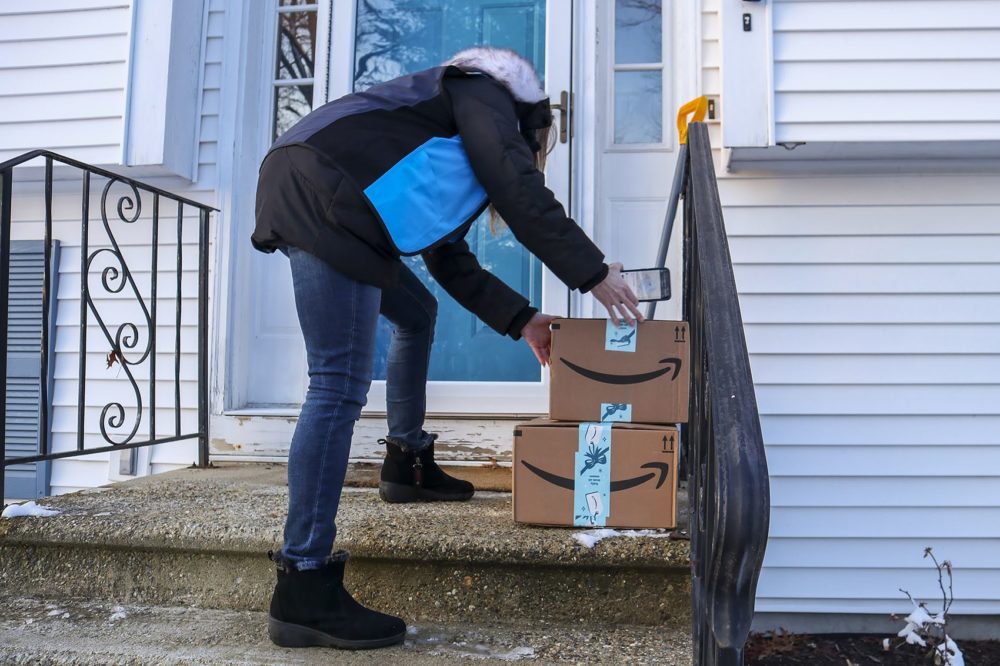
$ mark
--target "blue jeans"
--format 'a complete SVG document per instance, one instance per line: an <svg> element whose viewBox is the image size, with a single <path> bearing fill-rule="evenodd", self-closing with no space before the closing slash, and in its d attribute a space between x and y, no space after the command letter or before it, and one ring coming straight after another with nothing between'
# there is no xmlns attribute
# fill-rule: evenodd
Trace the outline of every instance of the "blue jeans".
<svg viewBox="0 0 1000 666"><path fill-rule="evenodd" d="M420 450L434 441L422 428L425 416L427 372L437 310L436 299L410 270L402 268L397 287L385 290L350 279L316 256L292 246L284 250L290 261L297 312L307 351L309 386L290 446L288 473L289 503L282 555L300 570L319 568L330 555L335 537L335 518L346 472L354 426L366 401L372 375L377 319L381 312L394 326L387 359L386 395L389 435L407 449Z"/></svg>

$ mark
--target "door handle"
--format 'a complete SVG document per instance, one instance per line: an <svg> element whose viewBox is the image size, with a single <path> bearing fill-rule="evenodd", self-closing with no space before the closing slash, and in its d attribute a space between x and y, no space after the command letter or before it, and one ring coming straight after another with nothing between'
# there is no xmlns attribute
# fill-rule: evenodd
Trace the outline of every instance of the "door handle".
<svg viewBox="0 0 1000 666"><path fill-rule="evenodd" d="M565 90L560 93L560 104L550 104L550 109L560 111L559 130L559 143L567 143L569 138L572 134L572 96Z"/></svg>

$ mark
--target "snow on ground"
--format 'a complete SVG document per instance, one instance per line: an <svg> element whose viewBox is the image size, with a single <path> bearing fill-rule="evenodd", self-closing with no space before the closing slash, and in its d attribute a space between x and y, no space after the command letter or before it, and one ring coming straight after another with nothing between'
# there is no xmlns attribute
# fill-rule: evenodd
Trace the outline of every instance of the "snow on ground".
<svg viewBox="0 0 1000 666"><path fill-rule="evenodd" d="M29 501L22 504L13 504L6 507L0 515L0 518L11 518L28 516L39 517L46 517L56 515L60 513L60 511L41 505L37 504L33 501Z"/></svg>
<svg viewBox="0 0 1000 666"><path fill-rule="evenodd" d="M593 548L595 544L602 540L609 538L621 537L634 538L644 537L655 538L665 538L670 536L672 532L666 532L652 529L634 530L617 530L604 528L574 533L573 538L586 548Z"/></svg>

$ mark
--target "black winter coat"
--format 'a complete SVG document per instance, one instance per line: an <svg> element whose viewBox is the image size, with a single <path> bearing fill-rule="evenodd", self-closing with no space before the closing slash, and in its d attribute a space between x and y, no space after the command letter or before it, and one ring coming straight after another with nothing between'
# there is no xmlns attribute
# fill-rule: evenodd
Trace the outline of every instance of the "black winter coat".
<svg viewBox="0 0 1000 666"><path fill-rule="evenodd" d="M440 98L422 102L422 114L397 112L398 106L350 116L330 107L359 103L354 94L315 110L278 140L263 162L258 185L256 210L257 224L251 240L256 248L269 253L284 245L296 246L325 260L337 270L354 279L384 288L395 284L401 254L365 189L383 167L398 160L408 148L405 137L393 141L393 133L405 132L408 122L416 135L459 136L473 174L518 241L542 261L567 287L588 291L608 275L603 254L565 212L533 164L533 154L518 126L524 108L504 85L485 75L470 75L452 66L422 72L405 78L437 76ZM456 232L420 253L431 274L454 299L499 333L517 337L534 312L527 299L482 268L462 237L483 207L478 207L456 225ZM355 129L331 141L332 131L323 135L324 116L332 117L337 124L347 116ZM393 93L392 81L367 91L381 103ZM345 146L355 136L363 145ZM387 139L376 143L381 128Z"/></svg>

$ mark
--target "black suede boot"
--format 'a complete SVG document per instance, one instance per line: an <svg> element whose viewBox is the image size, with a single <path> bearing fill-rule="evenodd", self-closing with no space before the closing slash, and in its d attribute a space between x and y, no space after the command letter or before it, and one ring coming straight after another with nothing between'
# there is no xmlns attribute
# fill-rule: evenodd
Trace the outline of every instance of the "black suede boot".
<svg viewBox="0 0 1000 666"><path fill-rule="evenodd" d="M301 647L324 646L348 649L365 649L382 647L400 643L405 639L406 625L401 619L365 608L353 599L343 585L344 568L349 554L345 551L338 551L319 569L298 571L280 555L268 554L277 567L277 583L271 600L268 634L274 644L284 647Z"/></svg>
<svg viewBox="0 0 1000 666"><path fill-rule="evenodd" d="M434 442L417 453L405 451L390 438L378 441L386 445L387 453L381 469L379 492L381 498L386 502L397 503L443 501L464 501L470 499L475 491L472 483L449 476L434 461Z"/></svg>

